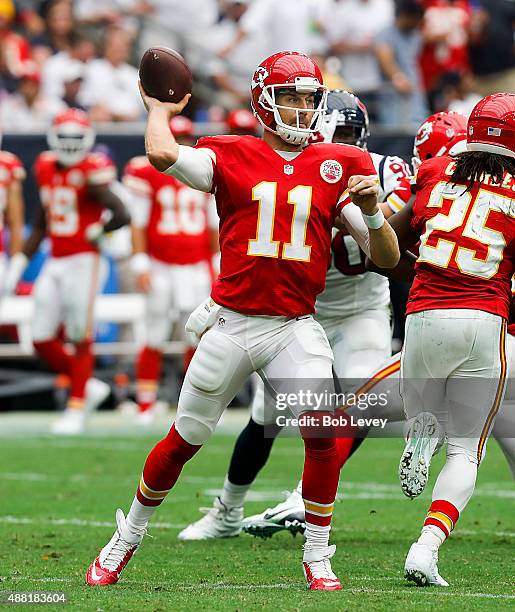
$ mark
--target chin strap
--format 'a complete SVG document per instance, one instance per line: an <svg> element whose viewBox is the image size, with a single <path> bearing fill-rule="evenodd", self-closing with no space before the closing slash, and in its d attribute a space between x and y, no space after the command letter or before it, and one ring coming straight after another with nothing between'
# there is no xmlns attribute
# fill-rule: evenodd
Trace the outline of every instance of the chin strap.
<svg viewBox="0 0 515 612"><path fill-rule="evenodd" d="M276 133L286 142L293 145L300 145L306 143L309 138L311 134L302 132L301 134L296 130L287 128L283 126L278 125L276 128Z"/></svg>

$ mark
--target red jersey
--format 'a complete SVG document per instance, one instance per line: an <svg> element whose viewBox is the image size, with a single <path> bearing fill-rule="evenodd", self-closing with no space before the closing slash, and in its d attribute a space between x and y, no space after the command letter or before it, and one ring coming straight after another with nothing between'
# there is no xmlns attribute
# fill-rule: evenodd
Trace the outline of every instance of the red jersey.
<svg viewBox="0 0 515 612"><path fill-rule="evenodd" d="M286 159L272 149L264 140L250 136L217 136L201 138L196 147L211 149L215 154L213 187L220 221L221 270L212 293L213 301L245 314L295 317L313 313L316 296L323 290L331 251L331 232L334 220L341 208L340 200L344 197L350 175L360 174L377 177L370 155L357 147L338 144L323 144L309 145L293 159Z"/></svg>
<svg viewBox="0 0 515 612"><path fill-rule="evenodd" d="M421 165L412 187L416 194L411 225L420 237L419 255L415 267L416 275L408 298L407 313L433 309L453 309L460 308L481 310L507 318L511 299L511 278L515 270L514 258L515 210L513 203L515 188L515 179L508 174L501 185L494 185L487 179L481 183L476 183L468 192L465 184L454 185L447 182L456 163L449 157L437 157L426 161Z"/></svg>
<svg viewBox="0 0 515 612"><path fill-rule="evenodd" d="M0 253L5 252L3 234L4 220L9 198L9 190L13 181L20 180L24 180L26 175L22 163L15 155L5 151L0 151Z"/></svg>
<svg viewBox="0 0 515 612"><path fill-rule="evenodd" d="M466 73L469 69L468 56L468 31L470 26L471 14L470 6L468 0L430 0L424 2L425 10L423 31L427 39L436 39L438 42L426 42L419 59L423 77L425 90L430 91L437 87L443 74L450 72Z"/></svg>
<svg viewBox="0 0 515 612"><path fill-rule="evenodd" d="M8 72L16 78L20 78L26 71L33 71L34 67L34 62L32 59L32 55L30 46L26 39L10 29L0 34L0 47L2 47L3 56Z"/></svg>
<svg viewBox="0 0 515 612"><path fill-rule="evenodd" d="M89 194L89 186L109 185L116 177L115 167L108 157L100 153L92 153L76 165L67 167L58 164L56 155L51 152L44 152L37 157L35 164L35 173L41 199L47 218L47 230L51 243L51 253L55 258L87 252L98 252L97 247L88 241L85 235L86 228L91 224L100 221L104 209Z"/></svg>
<svg viewBox="0 0 515 612"><path fill-rule="evenodd" d="M510 322L508 326L507 331L510 335L515 336L515 322ZM511 299L514 300L515 298L515 276L513 276L511 282Z"/></svg>
<svg viewBox="0 0 515 612"><path fill-rule="evenodd" d="M211 195L192 189L174 178L156 170L148 161L146 157L136 157L129 162L125 169L123 182L130 189L148 200L149 209L143 213L133 214L133 222L137 226L146 228L148 252L150 256L166 263L179 265L194 264L209 258L210 254L209 231L209 209L215 206Z"/></svg>

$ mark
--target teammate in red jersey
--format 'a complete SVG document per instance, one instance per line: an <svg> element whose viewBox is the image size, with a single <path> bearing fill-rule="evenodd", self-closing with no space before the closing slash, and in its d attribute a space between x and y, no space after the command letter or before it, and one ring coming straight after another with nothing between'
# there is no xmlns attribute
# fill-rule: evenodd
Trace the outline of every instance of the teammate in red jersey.
<svg viewBox="0 0 515 612"><path fill-rule="evenodd" d="M195 149L177 145L168 127L170 117L182 111L190 96L186 96L179 104L165 104L142 94L149 113L146 135L146 153L154 166L203 191L215 193L220 222L221 270L210 298L192 313L186 327L202 338L185 377L179 400L177 418L168 435L155 446L146 460L141 481L127 518L117 511L117 531L88 569L86 581L91 585L114 584L141 541L150 517L173 487L184 465L211 436L223 411L250 374L255 371L272 386L274 379L293 379L315 390L330 387L332 354L322 328L312 318L316 296L322 289L330 256L331 229L335 217L340 214L352 233L379 266L395 266L400 255L394 235L377 206L377 181L370 155L356 147L340 145L303 145L324 119L326 92L318 66L306 55L285 51L267 58L256 70L251 85L254 112L266 131L262 139L249 136L220 136L200 139ZM333 437L312 437L306 427L302 428L306 453L303 494L307 521L303 568L310 590L337 590L342 588L329 563L336 547L327 545L339 471L336 446ZM353 201L342 210L339 204L349 188ZM302 407L296 412L310 415L310 408ZM309 384L302 378L317 379Z"/></svg>
<svg viewBox="0 0 515 612"><path fill-rule="evenodd" d="M146 320L147 342L138 355L136 371L137 381L138 423L149 424L153 418L162 361L162 345L169 337L172 325L176 323L183 328L187 315L204 299L210 294L212 279L211 260L218 267L218 218L213 196L191 188L174 178L155 169L145 157L135 157L126 166L123 182L131 194L133 203L132 210L133 249L132 268L136 275L138 287L146 296ZM169 124L178 143L184 145L193 145L193 123L183 116L175 116ZM185 367L190 362L193 351L190 347L185 354Z"/></svg>
<svg viewBox="0 0 515 612"><path fill-rule="evenodd" d="M478 468L484 458L486 443L504 394L506 378L506 328L511 299L511 280L514 270L515 213L512 206L515 184L515 94L495 94L485 98L476 105L468 121L467 150L453 159L447 156L427 160L419 168L412 187L416 201L392 218L403 251L420 241L414 279L407 306L406 338L401 358L401 392L407 417L411 419L407 445L401 458L399 474L403 491L409 498L419 495L426 485L431 458L443 441L447 439L446 462L437 479L420 538L411 547L405 563L405 577L420 586L431 584L447 586L447 582L437 573L438 549L449 535L474 491Z"/></svg>
<svg viewBox="0 0 515 612"><path fill-rule="evenodd" d="M9 232L9 249L11 257L15 260L19 259L23 240L24 205L22 184L26 176L25 170L19 158L8 151L0 150L0 295L11 292L6 276L8 262L4 239L4 226L7 225Z"/></svg>
<svg viewBox="0 0 515 612"><path fill-rule="evenodd" d="M57 116L48 134L48 140L51 150L40 154L35 163L35 173L42 205L38 212L31 234L25 242L20 262L10 268L10 284L14 287L30 258L35 252L46 235L50 239L51 254L37 280L34 291L35 309L33 324L34 345L39 355L54 370L70 377L70 396L65 413L52 427L53 433L68 435L80 433L83 429L85 414L85 387L92 374L94 358L91 350L92 334L92 310L95 296L105 279L106 265L99 253L98 243L102 235L128 223L129 217L121 201L108 187L117 174L112 163L105 155L89 153L96 137L87 116L81 111L70 109ZM68 353L57 335L62 322L65 326L66 336L74 345L74 354Z"/></svg>

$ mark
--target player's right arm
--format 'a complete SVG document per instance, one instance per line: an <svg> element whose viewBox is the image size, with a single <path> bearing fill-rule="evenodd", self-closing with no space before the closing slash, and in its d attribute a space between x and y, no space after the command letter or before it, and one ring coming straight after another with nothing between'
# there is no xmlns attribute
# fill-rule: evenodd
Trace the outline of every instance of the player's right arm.
<svg viewBox="0 0 515 612"><path fill-rule="evenodd" d="M39 206L37 210L32 230L23 247L22 252L29 261L38 249L46 234L47 227L46 216L45 212L42 206Z"/></svg>
<svg viewBox="0 0 515 612"><path fill-rule="evenodd" d="M41 205L37 210L32 230L22 249L11 257L7 270L5 281L3 285L3 294L9 295L14 293L17 285L27 266L31 258L39 247L46 234L46 215Z"/></svg>
<svg viewBox="0 0 515 612"><path fill-rule="evenodd" d="M144 293L148 293L151 288L151 264L148 252L148 242L147 237L148 227L152 205L152 199L153 187L147 176L147 171L150 167L144 156L131 159L125 168L123 176L123 183L130 195L129 204L131 219L131 233L133 254L130 263L131 270L135 277L138 289Z"/></svg>
<svg viewBox="0 0 515 612"><path fill-rule="evenodd" d="M208 192L212 191L214 154L205 149L197 149L183 145L177 144L168 124L172 117L181 113L188 102L191 94L187 94L180 103L165 103L147 95L143 89L140 82L139 87L144 104L148 112L147 124L145 134L145 147L147 158L156 169L172 176L189 186L200 191Z"/></svg>

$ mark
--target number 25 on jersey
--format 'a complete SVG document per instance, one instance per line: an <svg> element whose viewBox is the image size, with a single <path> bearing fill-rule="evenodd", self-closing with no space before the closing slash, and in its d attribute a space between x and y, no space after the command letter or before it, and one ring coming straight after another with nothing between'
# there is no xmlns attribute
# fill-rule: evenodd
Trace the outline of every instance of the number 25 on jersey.
<svg viewBox="0 0 515 612"><path fill-rule="evenodd" d="M465 185L456 185L442 181L432 189L427 208L442 208L444 200L450 200L451 204L448 214L439 213L426 222L425 231L421 237L418 261L428 263L441 268L448 268L453 258L460 273L484 279L490 279L496 274L503 257L506 241L502 232L487 227L488 218L491 211L507 214L511 217L515 217L515 212L511 208L512 199L481 188L474 198ZM466 248L458 245L452 238L459 238L459 235L472 240L477 244L477 249ZM484 252L486 247L486 256L478 256L478 250ZM447 234L447 239L441 236Z"/></svg>
<svg viewBox="0 0 515 612"><path fill-rule="evenodd" d="M282 244L282 251L280 242L273 239L274 223L276 211L277 191L277 183L264 181L255 186L252 190L252 200L258 202L258 210L256 238L248 241L247 255L276 258L281 257L281 259L310 262L311 246L305 244L306 234L312 200L312 186L299 185L288 192L288 204L293 206L290 241Z"/></svg>

